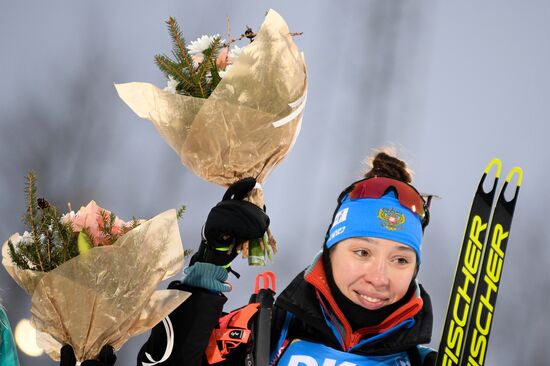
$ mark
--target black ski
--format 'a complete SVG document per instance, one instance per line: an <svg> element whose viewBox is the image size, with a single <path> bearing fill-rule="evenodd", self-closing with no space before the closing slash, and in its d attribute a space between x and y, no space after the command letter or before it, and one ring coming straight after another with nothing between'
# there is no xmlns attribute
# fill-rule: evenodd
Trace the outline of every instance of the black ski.
<svg viewBox="0 0 550 366"><path fill-rule="evenodd" d="M471 308L471 320L466 334L464 351L460 363L465 365L480 366L484 364L499 287L512 220L522 178L522 170L516 167L511 170L501 190L494 209L490 227L490 233L485 247L480 274ZM506 200L505 194L509 183L516 173L518 175L514 195L510 201Z"/></svg>
<svg viewBox="0 0 550 366"><path fill-rule="evenodd" d="M446 318L441 338L436 365L442 366L460 365L459 361L464 350L465 338L470 318L472 299L473 299L488 227L501 169L501 162L497 159L493 159L486 168L481 178L474 196L464 235L448 306ZM483 187L484 183L493 166L496 166L496 172L492 188L486 193Z"/></svg>

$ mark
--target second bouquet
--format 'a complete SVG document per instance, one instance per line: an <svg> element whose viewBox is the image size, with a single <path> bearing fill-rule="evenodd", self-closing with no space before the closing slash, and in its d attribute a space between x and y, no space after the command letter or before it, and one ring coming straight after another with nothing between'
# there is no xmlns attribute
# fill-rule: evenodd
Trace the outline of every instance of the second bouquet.
<svg viewBox="0 0 550 366"><path fill-rule="evenodd" d="M103 346L110 345L118 349L131 337L150 329L190 296L186 292L175 290L156 290L160 282L178 273L183 265L184 253L178 227L176 210L168 210L149 220L133 220L126 223L107 210L101 208L93 201L78 211L61 214L56 207L43 198L36 198L36 177L31 171L27 178L27 208L24 220L28 228L22 235L15 233L2 246L2 264L17 283L32 296L32 323L37 331L37 343L55 360L59 359L59 350L65 344L71 344L79 361L96 358Z"/></svg>

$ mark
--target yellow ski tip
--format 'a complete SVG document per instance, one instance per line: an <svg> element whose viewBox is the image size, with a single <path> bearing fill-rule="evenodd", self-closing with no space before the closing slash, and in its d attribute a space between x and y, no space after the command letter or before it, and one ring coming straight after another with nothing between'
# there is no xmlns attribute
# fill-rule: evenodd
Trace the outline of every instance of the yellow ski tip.
<svg viewBox="0 0 550 366"><path fill-rule="evenodd" d="M486 168L485 170L485 174L488 174L491 169L494 165L497 166L496 178L499 178L500 176L502 165L502 164L501 160L497 158L493 158L489 163Z"/></svg>
<svg viewBox="0 0 550 366"><path fill-rule="evenodd" d="M517 186L520 187L522 183L523 171L520 167L514 167L509 173L505 181L509 183L512 180L513 176L517 174L518 175L517 180Z"/></svg>

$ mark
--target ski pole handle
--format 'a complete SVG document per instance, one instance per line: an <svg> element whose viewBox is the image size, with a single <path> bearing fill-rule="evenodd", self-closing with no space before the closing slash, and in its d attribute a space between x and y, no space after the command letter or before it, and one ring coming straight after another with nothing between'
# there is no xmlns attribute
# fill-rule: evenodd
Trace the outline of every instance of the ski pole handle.
<svg viewBox="0 0 550 366"><path fill-rule="evenodd" d="M253 352L254 365L261 366L267 366L269 363L271 339L271 322L275 291L275 273L268 271L258 275L256 278L254 301L259 303L259 308L254 321L253 328L254 341ZM260 280L263 280L263 288L260 288Z"/></svg>

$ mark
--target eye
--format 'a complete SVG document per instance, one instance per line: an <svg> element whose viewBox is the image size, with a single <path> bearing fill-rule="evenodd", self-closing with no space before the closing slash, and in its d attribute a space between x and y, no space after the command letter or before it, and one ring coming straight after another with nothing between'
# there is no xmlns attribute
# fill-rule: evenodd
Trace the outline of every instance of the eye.
<svg viewBox="0 0 550 366"><path fill-rule="evenodd" d="M369 254L367 250L363 249L357 249L359 250L355 250L354 252L357 256L362 257L367 257Z"/></svg>
<svg viewBox="0 0 550 366"><path fill-rule="evenodd" d="M399 264L404 265L411 263L410 262L410 260L408 258L404 257L399 257L394 260Z"/></svg>

